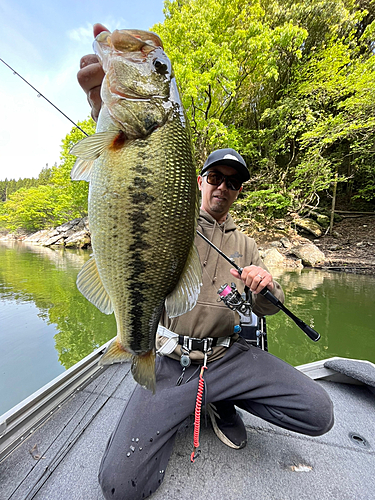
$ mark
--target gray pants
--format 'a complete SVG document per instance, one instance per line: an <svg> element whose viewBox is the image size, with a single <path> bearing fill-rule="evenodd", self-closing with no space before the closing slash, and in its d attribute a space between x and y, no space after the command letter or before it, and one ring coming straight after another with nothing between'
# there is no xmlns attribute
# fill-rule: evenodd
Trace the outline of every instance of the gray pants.
<svg viewBox="0 0 375 500"><path fill-rule="evenodd" d="M197 392L199 372L195 364L186 369L182 385L175 386L182 370L179 362L167 357L158 357L156 367L157 386L155 395L137 385L109 441L100 466L99 479L105 499L143 499L153 493L161 484L172 451L176 433L181 423L194 411ZM204 402L208 403L230 399L237 406L271 423L296 432L313 436L322 435L333 426L333 409L331 400L321 386L291 366L267 352L249 346L241 339L229 348L224 357L209 364L204 374L206 385Z"/></svg>

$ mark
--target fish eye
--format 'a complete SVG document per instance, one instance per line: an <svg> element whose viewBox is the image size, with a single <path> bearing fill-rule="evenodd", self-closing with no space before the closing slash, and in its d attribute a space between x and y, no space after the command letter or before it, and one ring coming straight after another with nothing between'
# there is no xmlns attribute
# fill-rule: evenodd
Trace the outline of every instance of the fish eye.
<svg viewBox="0 0 375 500"><path fill-rule="evenodd" d="M159 59L155 59L153 62L156 72L161 75L164 75L168 73L168 67L166 63Z"/></svg>

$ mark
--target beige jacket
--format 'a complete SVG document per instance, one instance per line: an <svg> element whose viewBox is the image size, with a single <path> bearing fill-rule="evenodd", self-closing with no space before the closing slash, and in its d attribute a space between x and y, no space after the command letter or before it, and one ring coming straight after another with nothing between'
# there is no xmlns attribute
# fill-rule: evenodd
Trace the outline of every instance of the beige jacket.
<svg viewBox="0 0 375 500"><path fill-rule="evenodd" d="M224 284L234 282L241 294L244 287L241 281L234 278L229 271L231 267L229 263L213 249L210 245L197 235L195 241L199 253L203 271L202 276L202 285L196 306L189 312L181 316L170 319L164 311L160 324L177 334L196 338L233 336L233 341L237 339L239 335L233 335L235 325L239 325L240 321L239 314L231 310L221 301L216 291ZM202 233L228 256L234 260L238 266L242 267L253 265L259 266L267 270L260 257L255 241L236 229L233 219L229 214L224 223L220 225L206 212L201 209L197 229ZM259 294L253 294L253 312L259 316L274 314L280 310ZM212 361L222 356L227 348L215 346L207 361ZM272 292L280 301L284 302L284 294L279 284L274 281L274 288ZM191 351L190 358L194 361L202 361L203 353L199 351ZM167 338L157 335L156 342L156 349L158 349L166 342ZM179 345L170 356L178 360L181 355L181 347Z"/></svg>

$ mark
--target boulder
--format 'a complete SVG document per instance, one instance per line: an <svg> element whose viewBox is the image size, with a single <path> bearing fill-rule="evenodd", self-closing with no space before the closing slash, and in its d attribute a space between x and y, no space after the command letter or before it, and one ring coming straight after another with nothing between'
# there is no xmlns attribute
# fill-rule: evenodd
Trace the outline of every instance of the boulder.
<svg viewBox="0 0 375 500"><path fill-rule="evenodd" d="M276 248L272 248L264 252L264 256L263 261L266 266L271 268L274 267L283 267L285 264L285 258Z"/></svg>
<svg viewBox="0 0 375 500"><path fill-rule="evenodd" d="M286 237L282 237L280 240L281 243L284 248L290 248L292 245L288 238Z"/></svg>
<svg viewBox="0 0 375 500"><path fill-rule="evenodd" d="M303 264L307 266L314 267L318 264L322 264L325 262L326 258L323 252L317 248L314 244L310 243L308 244L300 245L292 248L290 251L292 253L298 258L302 260Z"/></svg>
<svg viewBox="0 0 375 500"><path fill-rule="evenodd" d="M77 232L76 232L68 238L65 241L65 246L68 248L86 248L91 244L91 240L90 236L86 230L82 230Z"/></svg>
<svg viewBox="0 0 375 500"><path fill-rule="evenodd" d="M89 230L88 217L83 218L77 218L72 220L52 229L39 231L28 237L25 241L45 246L64 246L72 248L85 248L91 244L91 240Z"/></svg>
<svg viewBox="0 0 375 500"><path fill-rule="evenodd" d="M320 225L318 223L311 219L305 218L307 219L298 218L294 219L293 223L299 228L310 233L314 236L318 238L322 235L322 229Z"/></svg>

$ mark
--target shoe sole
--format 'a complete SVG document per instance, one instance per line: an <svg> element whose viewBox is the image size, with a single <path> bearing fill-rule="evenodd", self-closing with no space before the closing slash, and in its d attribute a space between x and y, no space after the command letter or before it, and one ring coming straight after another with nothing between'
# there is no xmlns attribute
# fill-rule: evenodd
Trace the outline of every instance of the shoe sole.
<svg viewBox="0 0 375 500"><path fill-rule="evenodd" d="M209 405L208 407L208 411L214 431L219 440L229 447L233 449L241 449L245 447L246 445L246 441L242 443L239 445L237 445L230 441L230 439L221 431L216 422L216 419L213 411L211 407Z"/></svg>

